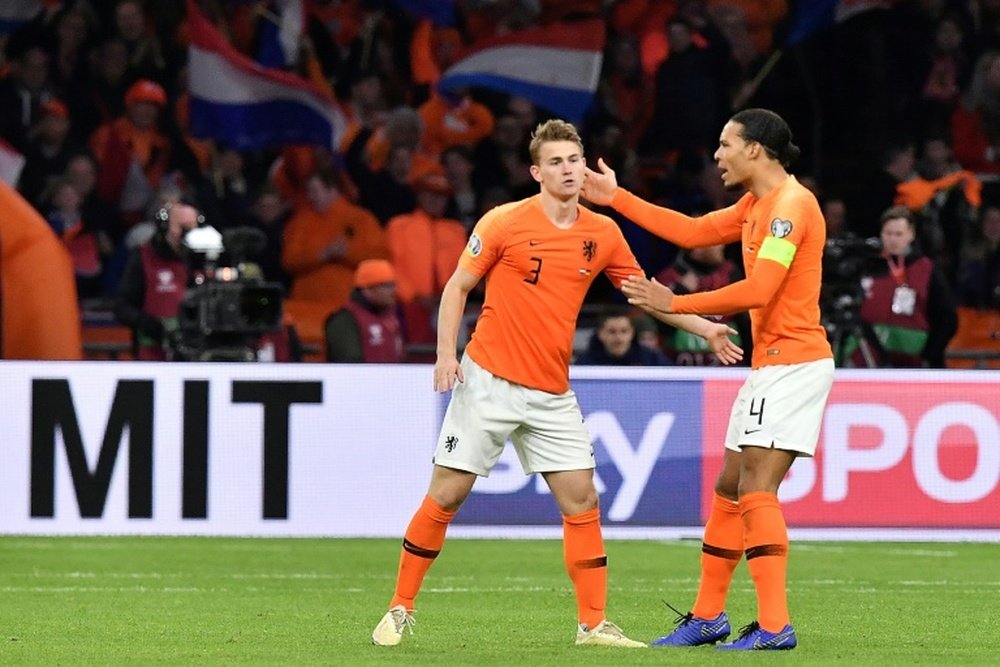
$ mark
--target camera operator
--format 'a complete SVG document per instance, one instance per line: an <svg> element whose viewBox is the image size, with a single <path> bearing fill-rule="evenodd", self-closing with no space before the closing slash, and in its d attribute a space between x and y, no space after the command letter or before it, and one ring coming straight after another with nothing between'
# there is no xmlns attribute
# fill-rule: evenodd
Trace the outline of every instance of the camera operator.
<svg viewBox="0 0 1000 667"><path fill-rule="evenodd" d="M892 206L881 215L881 237L883 264L862 279L864 297L861 307L861 319L872 327L890 367L921 367L944 368L944 351L957 328L957 315L952 293L941 271L932 260L913 247L916 232L913 214L905 206Z"/></svg>
<svg viewBox="0 0 1000 667"><path fill-rule="evenodd" d="M114 306L114 313L119 322L132 329L135 354L139 360L161 361L167 358L164 341L166 331L176 323L177 313L188 283L188 269L181 255L181 245L185 234L199 225L203 220L198 208L188 201L179 200L167 203L154 214L156 230L152 237L132 251L127 261L120 283Z"/></svg>

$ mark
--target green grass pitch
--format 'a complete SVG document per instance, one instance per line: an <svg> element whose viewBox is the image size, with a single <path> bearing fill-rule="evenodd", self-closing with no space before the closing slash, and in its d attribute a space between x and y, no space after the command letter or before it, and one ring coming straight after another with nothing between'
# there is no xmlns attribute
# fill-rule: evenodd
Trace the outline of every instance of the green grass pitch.
<svg viewBox="0 0 1000 667"><path fill-rule="evenodd" d="M395 648L371 646L369 636L390 598L398 556L399 540L92 537L82 538L2 537L0 547L0 665L648 665L657 664L730 665L778 661L786 665L982 665L1000 663L1000 544L948 543L792 543L788 596L800 647L788 653L723 654L711 648L626 650L574 646L575 607L558 540L522 541L450 540L426 580L417 607L415 633ZM609 541L609 616L633 638L649 641L673 626L661 598L687 611L697 585L699 542ZM745 565L740 565L727 609L736 626L752 621L756 605Z"/></svg>

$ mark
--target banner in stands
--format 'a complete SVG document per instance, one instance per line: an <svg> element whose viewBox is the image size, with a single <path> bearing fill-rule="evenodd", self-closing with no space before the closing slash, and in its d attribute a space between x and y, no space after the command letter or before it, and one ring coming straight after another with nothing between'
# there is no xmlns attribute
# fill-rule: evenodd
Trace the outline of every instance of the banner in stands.
<svg viewBox="0 0 1000 667"><path fill-rule="evenodd" d="M0 534L151 534L399 537L428 487L434 443L447 398L431 391L432 368L416 365L151 364L131 362L1 362L0 427ZM798 461L780 491L787 519L792 529L1000 529L1000 380L987 371L840 371L825 418L818 456ZM594 442L603 519L609 536L662 537L677 529L699 535L722 456L722 442L732 402L746 369L573 369L573 384ZM452 535L513 536L540 529L559 534L559 515L542 479L524 476L510 446L490 477L480 480L454 523Z"/></svg>

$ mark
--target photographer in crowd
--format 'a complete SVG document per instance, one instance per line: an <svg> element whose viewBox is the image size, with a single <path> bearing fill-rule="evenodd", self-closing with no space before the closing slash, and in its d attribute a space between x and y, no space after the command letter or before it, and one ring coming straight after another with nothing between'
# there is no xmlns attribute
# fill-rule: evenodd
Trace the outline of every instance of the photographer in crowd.
<svg viewBox="0 0 1000 667"><path fill-rule="evenodd" d="M881 237L883 261L879 269L861 278L864 295L860 312L862 320L871 327L883 352L886 365L899 368L944 368L944 351L957 329L957 316L953 296L945 278L935 262L918 251L914 246L916 230L912 213L905 206L892 206L881 215Z"/></svg>
<svg viewBox="0 0 1000 667"><path fill-rule="evenodd" d="M137 360L166 361L165 334L176 323L177 313L188 283L188 270L181 253L182 242L185 234L203 222L199 209L193 204L182 199L165 202L154 214L156 230L151 238L134 249L128 258L120 283L114 306L114 313L119 322L132 329L134 350Z"/></svg>

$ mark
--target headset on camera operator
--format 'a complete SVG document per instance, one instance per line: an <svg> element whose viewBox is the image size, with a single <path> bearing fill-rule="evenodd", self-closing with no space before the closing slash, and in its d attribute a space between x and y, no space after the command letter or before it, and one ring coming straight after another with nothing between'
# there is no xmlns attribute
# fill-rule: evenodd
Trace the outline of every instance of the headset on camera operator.
<svg viewBox="0 0 1000 667"><path fill-rule="evenodd" d="M157 229L151 238L133 250L128 259L119 286L113 312L119 322L132 329L134 352L139 360L166 360L165 335L167 330L175 325L179 307L188 284L189 271L181 253L185 233L205 223L197 205L182 199L167 202L152 215Z"/></svg>
<svg viewBox="0 0 1000 667"><path fill-rule="evenodd" d="M862 320L871 326L890 367L944 367L944 352L957 328L957 315L953 296L944 276L934 262L914 248L916 230L913 215L905 206L892 206L881 215L882 262L861 280L864 294L860 312Z"/></svg>

